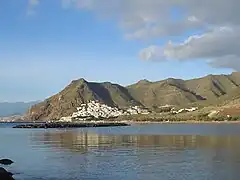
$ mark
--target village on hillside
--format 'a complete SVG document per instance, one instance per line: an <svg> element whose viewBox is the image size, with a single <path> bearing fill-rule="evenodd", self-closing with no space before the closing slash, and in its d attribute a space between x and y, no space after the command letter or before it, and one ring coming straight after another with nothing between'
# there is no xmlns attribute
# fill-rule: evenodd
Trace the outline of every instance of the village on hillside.
<svg viewBox="0 0 240 180"><path fill-rule="evenodd" d="M59 120L62 122L83 121L88 120L100 120L105 119L103 120L109 119L113 119L122 116L136 115L140 114L145 115L152 113L149 109L137 106L131 106L128 108L124 109L120 109L116 107L111 107L105 104L103 104L99 102L93 101L89 101L91 102L84 104L80 104L82 105L75 110L77 111L73 113L72 116L64 117L63 117ZM166 111L171 113L172 114L177 114L187 112L192 112L198 110L198 107L185 108L177 110L175 110L175 107L170 105L164 105L166 106L161 106L157 108L162 112Z"/></svg>

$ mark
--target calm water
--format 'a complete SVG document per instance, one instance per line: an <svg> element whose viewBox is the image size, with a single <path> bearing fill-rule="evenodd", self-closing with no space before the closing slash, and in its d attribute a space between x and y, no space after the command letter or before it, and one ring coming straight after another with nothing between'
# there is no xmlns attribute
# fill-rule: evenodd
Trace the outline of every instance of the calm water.
<svg viewBox="0 0 240 180"><path fill-rule="evenodd" d="M103 180L191 180L238 180L240 177L240 125L236 124L211 125L207 124L203 125L188 125L184 124L168 125L136 125L129 127L99 128L72 129L66 130L49 129L45 130L17 129L12 129L10 124L0 124L0 157L5 157L10 158L16 162L7 169L17 174L14 176L18 180L41 179L58 180L56 179Z"/></svg>

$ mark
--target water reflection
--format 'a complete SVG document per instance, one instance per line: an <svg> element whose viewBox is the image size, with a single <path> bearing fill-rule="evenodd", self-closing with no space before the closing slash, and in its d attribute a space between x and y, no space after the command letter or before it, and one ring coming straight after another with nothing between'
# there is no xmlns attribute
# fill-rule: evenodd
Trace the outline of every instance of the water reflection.
<svg viewBox="0 0 240 180"><path fill-rule="evenodd" d="M142 148L146 147L157 148L163 148L179 150L190 149L226 149L240 152L240 140L239 136L210 136L188 135L106 135L100 134L84 131L61 131L57 132L33 133L31 138L37 147L42 145L49 146L57 148L67 149L73 151L86 152L90 149L95 148L117 148L121 147Z"/></svg>
<svg viewBox="0 0 240 180"><path fill-rule="evenodd" d="M184 136L180 135L112 135L101 134L85 131L62 131L50 132L33 133L31 139L35 148L51 149L55 152L75 152L76 154L72 160L64 161L69 167L72 163L76 166L76 159L80 154L85 158L80 161L85 165L81 166L83 172L92 176L101 177L108 176L110 180L110 174L114 172L116 180L117 179L159 179L159 174L164 179L216 179L220 180L229 179L238 179L240 175L239 169L240 165L240 140L239 136L210 136L188 135ZM111 173L107 170L111 168Z"/></svg>
<svg viewBox="0 0 240 180"><path fill-rule="evenodd" d="M148 126L144 125L131 128L96 128L59 130L49 129L43 130L27 129L29 130L20 129L4 128L0 129L0 141L4 142L4 146L0 146L0 153L16 162L8 169L13 172L20 173L16 175L16 179L22 180L45 179L57 180L66 179L73 180L77 179L106 180L147 180L170 180L174 179L195 180L238 180L240 176L240 134L234 132L239 132L240 127L236 125L222 126L217 126L208 125L204 126L174 125L168 126L154 125ZM191 132L198 132L197 135L175 135L178 134L191 134ZM164 135L166 131L169 135Z"/></svg>

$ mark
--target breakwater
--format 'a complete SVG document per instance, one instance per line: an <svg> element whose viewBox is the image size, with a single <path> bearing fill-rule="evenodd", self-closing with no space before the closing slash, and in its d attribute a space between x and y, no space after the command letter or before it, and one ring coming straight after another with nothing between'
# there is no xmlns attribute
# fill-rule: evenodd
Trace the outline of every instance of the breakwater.
<svg viewBox="0 0 240 180"><path fill-rule="evenodd" d="M52 122L50 123L41 123L23 124L14 126L13 128L45 128L43 129L52 128L76 128L93 127L106 127L123 126L128 126L130 125L126 123L114 122L88 122L70 123L56 122Z"/></svg>

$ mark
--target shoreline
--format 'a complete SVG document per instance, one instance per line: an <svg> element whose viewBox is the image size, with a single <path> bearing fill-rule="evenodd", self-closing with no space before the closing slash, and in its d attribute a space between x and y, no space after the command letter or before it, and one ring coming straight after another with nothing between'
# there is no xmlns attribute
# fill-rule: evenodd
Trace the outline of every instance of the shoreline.
<svg viewBox="0 0 240 180"><path fill-rule="evenodd" d="M194 121L160 121L162 122L158 121L118 121L121 122L127 123L131 125L138 124L236 124L240 123L240 121L196 121L192 120Z"/></svg>
<svg viewBox="0 0 240 180"><path fill-rule="evenodd" d="M240 121L198 121L194 120L184 121L139 121L125 120L111 121L107 120L105 121L88 121L70 122L33 122L27 121L29 122L0 122L0 124L6 123L19 124L80 124L84 125L95 124L119 124L117 123L124 124L135 125L140 124L138 125L145 124L239 124L240 122Z"/></svg>

